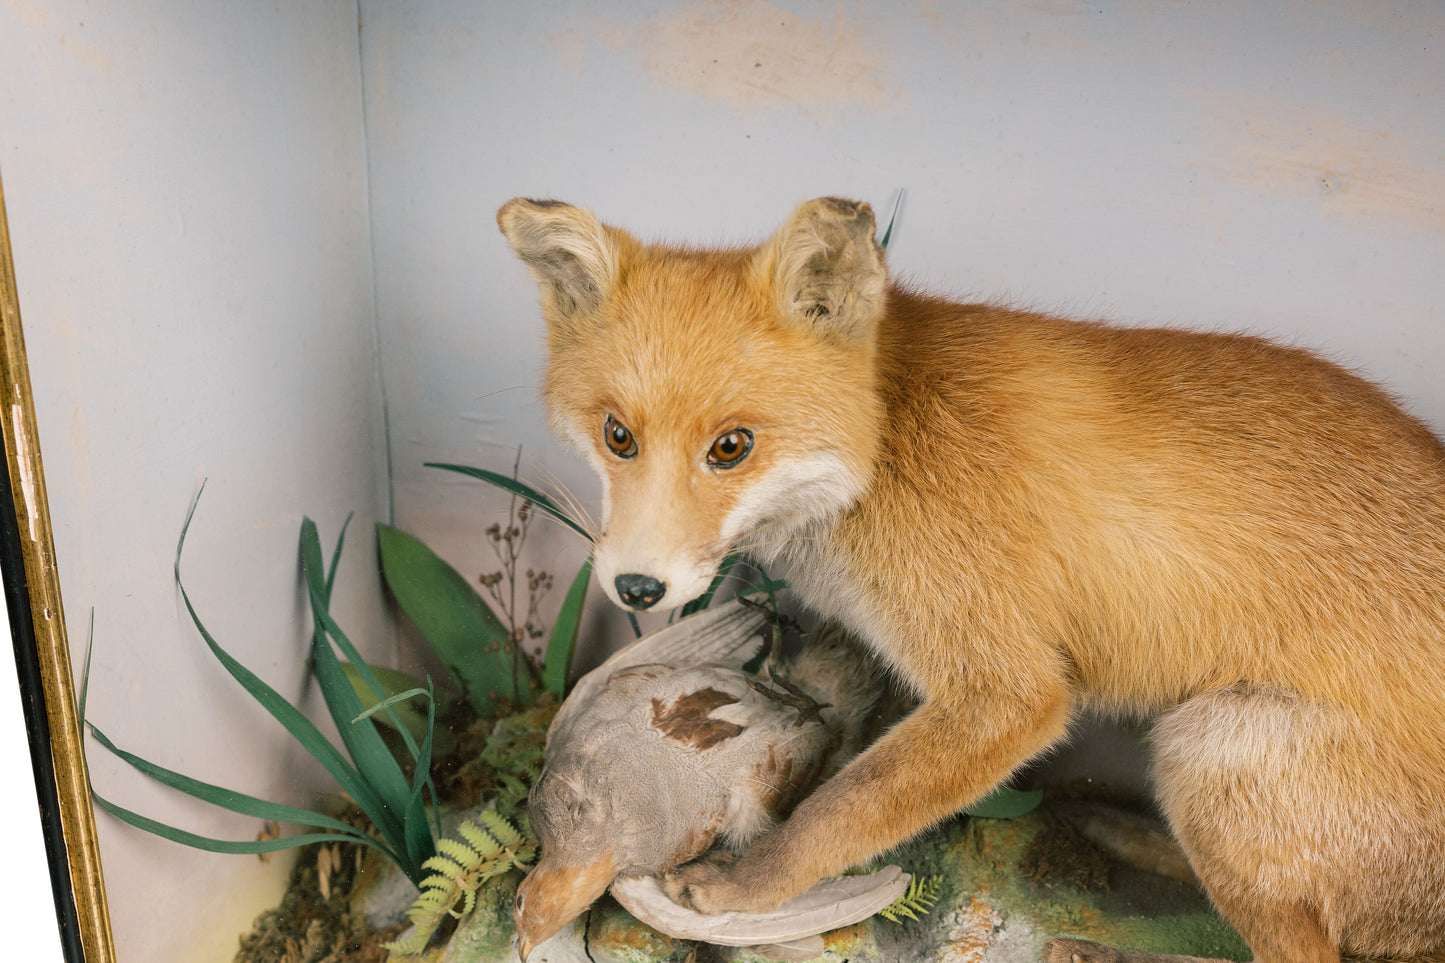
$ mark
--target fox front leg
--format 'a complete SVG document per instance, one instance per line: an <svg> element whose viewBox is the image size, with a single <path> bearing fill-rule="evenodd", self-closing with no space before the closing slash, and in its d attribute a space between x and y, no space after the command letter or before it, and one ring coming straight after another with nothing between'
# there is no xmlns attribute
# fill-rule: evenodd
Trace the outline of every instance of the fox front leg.
<svg viewBox="0 0 1445 963"><path fill-rule="evenodd" d="M1033 698L994 708L1002 697L927 701L803 802L784 824L757 841L737 859L704 859L676 868L664 879L664 888L674 900L705 914L727 911L765 912L810 888L819 881L879 854L953 814L986 793L1030 757L1062 737L1067 727L1069 698L1062 683Z"/></svg>

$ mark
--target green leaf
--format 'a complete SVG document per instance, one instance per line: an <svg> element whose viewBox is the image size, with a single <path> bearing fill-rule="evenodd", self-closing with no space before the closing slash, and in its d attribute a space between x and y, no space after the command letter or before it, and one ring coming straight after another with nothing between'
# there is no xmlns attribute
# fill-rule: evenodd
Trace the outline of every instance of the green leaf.
<svg viewBox="0 0 1445 963"><path fill-rule="evenodd" d="M350 825L318 812L275 803L188 777L150 762L115 745L101 730L86 720L86 703L93 638L93 613L92 609L78 707L79 723L83 729L88 729L100 745L141 772L167 786L211 804L241 814L272 821L331 828L335 832L299 834L274 840L233 841L201 836L141 815L111 802L92 789L92 796L96 804L128 824L166 839L208 851L223 853L258 854L299 847L315 842L340 841L368 845L395 859L395 854L383 844Z"/></svg>
<svg viewBox="0 0 1445 963"><path fill-rule="evenodd" d="M496 696L507 694L520 700L526 696L513 679L513 656L506 651L512 644L507 630L467 580L419 540L391 526L377 524L382 571L393 595L479 713L485 714L494 708Z"/></svg>
<svg viewBox="0 0 1445 963"><path fill-rule="evenodd" d="M1033 810L1042 802L1043 791L1021 791L1006 787L998 787L986 796L964 810L968 815L985 818L1008 819L1023 815Z"/></svg>
<svg viewBox="0 0 1445 963"><path fill-rule="evenodd" d="M84 728L94 631L94 606L90 611L88 632L80 686L77 701L77 712L81 727Z"/></svg>
<svg viewBox="0 0 1445 963"><path fill-rule="evenodd" d="M544 687L561 698L565 695L566 683L580 626L582 612L592 572L592 560L589 556L578 572L570 586L555 621L546 651L542 679Z"/></svg>
<svg viewBox="0 0 1445 963"><path fill-rule="evenodd" d="M549 497L532 487L509 476L483 469L473 467L442 463L425 463L427 467L437 468L462 474L479 479L529 500L538 508L548 515L560 521L589 542L593 542L593 536L580 524L570 516Z"/></svg>

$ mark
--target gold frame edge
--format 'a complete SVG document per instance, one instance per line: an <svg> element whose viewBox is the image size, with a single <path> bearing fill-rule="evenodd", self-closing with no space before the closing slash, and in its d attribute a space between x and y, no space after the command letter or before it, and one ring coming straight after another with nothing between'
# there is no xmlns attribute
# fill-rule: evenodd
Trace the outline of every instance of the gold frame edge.
<svg viewBox="0 0 1445 963"><path fill-rule="evenodd" d="M50 736L51 756L59 799L59 821L66 848L72 895L86 963L115 963L115 953L77 707L34 409L5 204L4 187L0 180L0 398L4 398L4 438L22 550L24 570Z"/></svg>

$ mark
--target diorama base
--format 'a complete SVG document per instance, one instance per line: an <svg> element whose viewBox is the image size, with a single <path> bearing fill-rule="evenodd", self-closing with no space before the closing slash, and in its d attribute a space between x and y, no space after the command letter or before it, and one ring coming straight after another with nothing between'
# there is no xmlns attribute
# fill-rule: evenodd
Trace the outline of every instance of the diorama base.
<svg viewBox="0 0 1445 963"><path fill-rule="evenodd" d="M1035 963L1051 937L1077 937L1132 950L1246 960L1250 952L1231 928L1216 915L1198 886L1116 861L1074 828L1068 800L1057 800L1028 815L1009 820L972 818L952 821L892 852L887 859L919 877L938 877L937 904L917 919L894 923L879 917L826 934L822 960L831 963ZM388 868L368 860L359 873L347 866L333 869L329 900L320 899L315 856L304 852L296 874L300 890L289 897L290 916L304 923L299 936L283 936L273 926L269 941L255 940L256 955L239 954L236 963L382 963L387 957L379 942L396 937L407 888L386 899ZM637 922L608 897L532 953L530 963L759 963L771 959L753 950L696 944L666 937ZM477 909L450 933L442 933L424 956L404 958L435 963L515 963L510 906L520 875L515 872L490 881L479 894ZM348 898L354 878L359 896L354 909ZM307 890L317 905L304 910ZM388 927L377 937L372 926Z"/></svg>

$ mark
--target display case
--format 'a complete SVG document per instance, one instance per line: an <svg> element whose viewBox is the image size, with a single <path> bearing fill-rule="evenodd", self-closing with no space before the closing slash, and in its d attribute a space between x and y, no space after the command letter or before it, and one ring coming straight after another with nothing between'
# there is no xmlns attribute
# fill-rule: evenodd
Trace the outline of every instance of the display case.
<svg viewBox="0 0 1445 963"><path fill-rule="evenodd" d="M5 573L24 694L37 708L28 729L42 761L39 811L65 851L51 850L71 961L229 961L239 932L280 892L287 860L208 854L160 840L91 810L73 697L88 641L92 647L87 714L127 749L209 780L297 802L327 792L326 780L227 679L198 638L171 577L181 525L204 482L183 565L188 589L210 628L280 691L319 712L304 666L310 623L297 577L296 527L308 515L331 540L350 514L355 534L381 519L420 535L464 573L489 565L483 533L506 499L425 463L463 462L520 474L595 507L599 493L583 462L551 439L537 389L545 344L533 284L494 226L495 210L513 195L563 198L648 238L735 243L765 239L799 200L828 193L867 200L883 212L904 192L888 254L893 273L924 289L1124 323L1244 330L1311 347L1385 384L1436 431L1445 430L1445 305L1439 267L1445 263L1445 17L1437 4L1040 2L1035 4L736 1L508 4L492 2L90 3L0 4L0 167L14 273L3 276L5 435L16 526ZM338 576L335 610L373 661L427 671L384 598L371 539L354 534ZM129 807L210 835L246 838L260 826L179 800L88 742L90 784ZM539 568L574 572L587 547L560 528L546 528L528 546ZM595 592L580 664L595 663L627 630ZM1059 765L1144 771L1128 740L1108 758L1075 755Z"/></svg>

